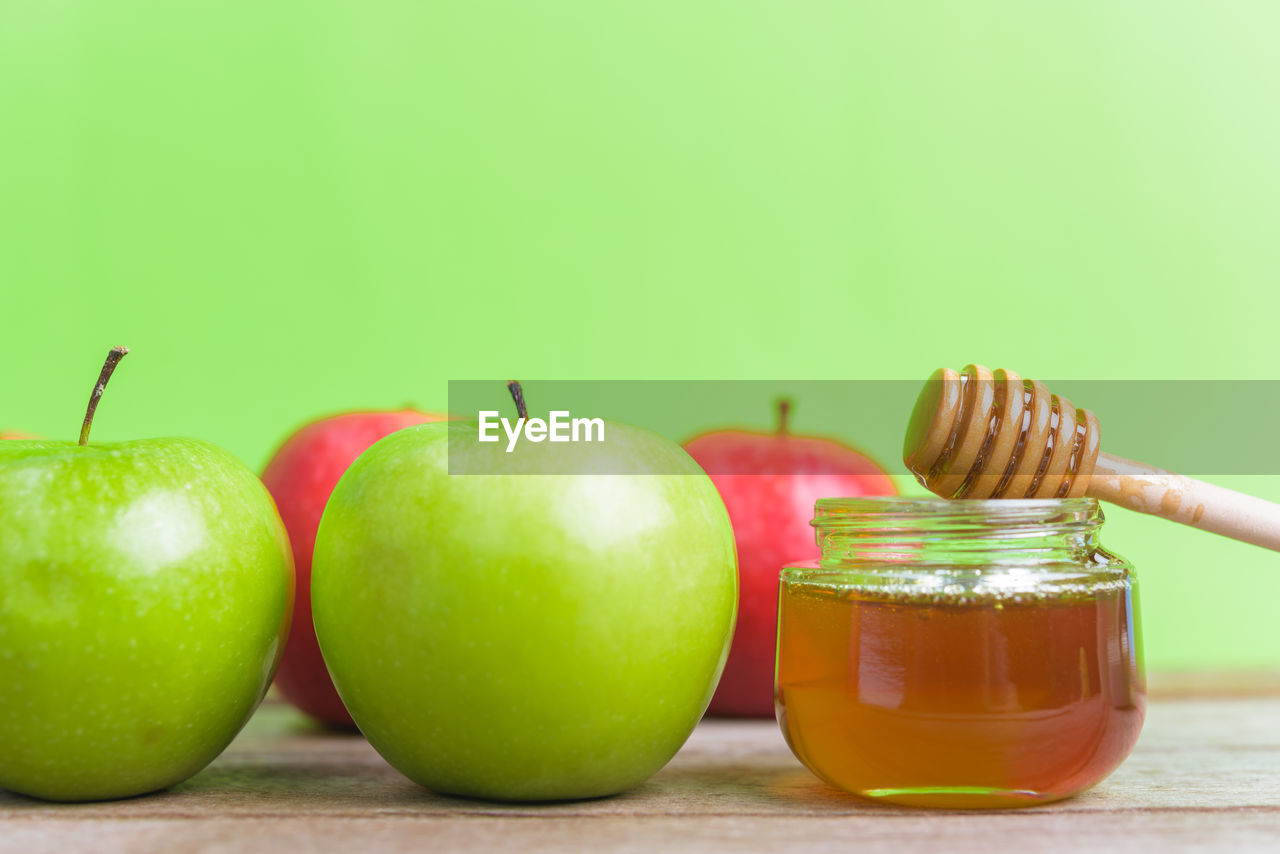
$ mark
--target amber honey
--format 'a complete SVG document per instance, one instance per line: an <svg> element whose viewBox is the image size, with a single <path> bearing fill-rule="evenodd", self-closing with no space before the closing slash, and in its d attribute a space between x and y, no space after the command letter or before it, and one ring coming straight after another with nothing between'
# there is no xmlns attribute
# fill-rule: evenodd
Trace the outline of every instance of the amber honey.
<svg viewBox="0 0 1280 854"><path fill-rule="evenodd" d="M895 803L946 808L991 808L1040 804L1071 796L1099 782L1122 762L1138 738L1144 715L1144 694L1133 566L1098 543L1103 516L1095 500L1082 498L1015 501L890 497L819 500L814 521L822 560L782 570L776 693L779 720L791 748L806 766L834 786L862 796Z"/></svg>
<svg viewBox="0 0 1280 854"><path fill-rule="evenodd" d="M1131 585L1117 579L1065 594L887 594L802 581L783 586L777 681L778 718L794 751L811 770L841 789L896 803L956 808L1027 805L1065 798L1097 783L1125 759L1138 736L1144 715L1143 680L1135 651Z"/></svg>

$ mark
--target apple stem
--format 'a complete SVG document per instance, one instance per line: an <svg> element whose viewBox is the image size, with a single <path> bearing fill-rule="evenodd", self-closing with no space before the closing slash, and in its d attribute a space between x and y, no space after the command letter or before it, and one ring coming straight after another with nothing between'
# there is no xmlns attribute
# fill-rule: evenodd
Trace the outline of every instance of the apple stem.
<svg viewBox="0 0 1280 854"><path fill-rule="evenodd" d="M87 444L92 423L96 409L108 382L118 363L130 351L125 347L118 346L111 349L108 353L100 374L92 392L82 426L79 439L79 445L83 446Z"/></svg>
<svg viewBox="0 0 1280 854"><path fill-rule="evenodd" d="M776 435L788 435L789 431L789 417L792 406L792 402L790 398L786 397L781 397L776 401L777 419Z"/></svg>
<svg viewBox="0 0 1280 854"><path fill-rule="evenodd" d="M520 419L527 420L528 416L527 407L520 381L512 380L507 382L507 387L515 403L518 416Z"/></svg>

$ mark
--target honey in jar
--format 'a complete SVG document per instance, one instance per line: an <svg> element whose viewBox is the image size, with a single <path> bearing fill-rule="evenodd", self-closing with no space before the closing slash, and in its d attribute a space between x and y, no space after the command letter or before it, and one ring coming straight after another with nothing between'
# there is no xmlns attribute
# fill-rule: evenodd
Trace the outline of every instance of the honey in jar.
<svg viewBox="0 0 1280 854"><path fill-rule="evenodd" d="M947 808L989 808L1039 804L1067 797L1096 784L1119 765L1134 745L1143 721L1144 699L1132 566L1097 545L1102 515L1092 498L1027 501L944 501L940 499L882 498L820 500L815 521L823 558L815 564L787 567L782 575L776 696L780 723L792 749L805 765L831 784L858 795L892 803Z"/></svg>

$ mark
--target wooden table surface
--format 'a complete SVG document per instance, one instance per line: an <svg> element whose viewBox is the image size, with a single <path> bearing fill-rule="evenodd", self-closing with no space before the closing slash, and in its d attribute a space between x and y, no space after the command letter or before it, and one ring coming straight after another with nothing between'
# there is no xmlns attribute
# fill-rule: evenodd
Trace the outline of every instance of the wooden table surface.
<svg viewBox="0 0 1280 854"><path fill-rule="evenodd" d="M437 796L418 787L390 768L360 737L322 733L282 704L268 702L223 756L195 778L167 792L121 802L60 806L0 793L0 851L36 854L96 850L144 854L163 851L258 852L401 850L459 851L712 851L897 852L928 848L957 852L1113 850L1127 854L1187 850L1280 851L1280 693L1240 689L1239 679L1159 692L1152 698L1142 738L1128 761L1097 789L1059 804L1002 812L945 812L901 809L862 801L825 786L796 762L773 722L705 721L669 766L633 793L595 801L532 806L502 805Z"/></svg>

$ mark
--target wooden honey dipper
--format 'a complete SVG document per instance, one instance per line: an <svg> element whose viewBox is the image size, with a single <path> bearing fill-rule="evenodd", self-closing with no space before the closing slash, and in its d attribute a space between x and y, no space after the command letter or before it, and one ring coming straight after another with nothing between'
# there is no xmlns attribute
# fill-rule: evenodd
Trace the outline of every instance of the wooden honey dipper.
<svg viewBox="0 0 1280 854"><path fill-rule="evenodd" d="M1067 398L1052 394L1041 382L1024 380L1014 372L969 364L961 373L942 367L929 378L916 401L904 442L904 462L927 489L945 498L1050 498L1090 496L1280 552L1280 505L1100 451L1100 423L1092 411L1077 409Z"/></svg>

